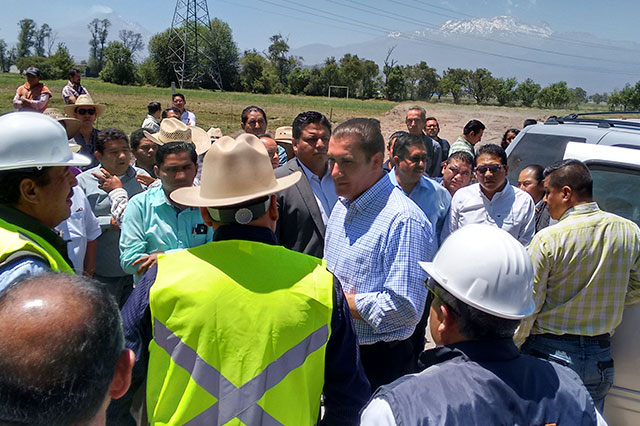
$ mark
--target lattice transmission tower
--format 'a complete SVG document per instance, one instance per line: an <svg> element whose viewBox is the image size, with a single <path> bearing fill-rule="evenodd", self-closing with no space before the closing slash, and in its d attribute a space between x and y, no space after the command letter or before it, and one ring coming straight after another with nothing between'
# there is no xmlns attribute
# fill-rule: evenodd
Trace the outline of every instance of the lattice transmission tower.
<svg viewBox="0 0 640 426"><path fill-rule="evenodd" d="M173 17L169 38L169 47L171 54L171 61L180 88L187 87L197 87L202 80L203 76L209 76L218 89L223 89L214 43L214 35L209 16L207 0L177 0Z"/></svg>

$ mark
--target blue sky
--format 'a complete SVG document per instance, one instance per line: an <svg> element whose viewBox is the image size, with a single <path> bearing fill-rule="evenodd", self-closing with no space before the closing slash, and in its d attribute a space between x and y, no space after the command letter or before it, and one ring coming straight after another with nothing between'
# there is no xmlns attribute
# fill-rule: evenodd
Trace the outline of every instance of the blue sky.
<svg viewBox="0 0 640 426"><path fill-rule="evenodd" d="M251 0L244 2L233 0L208 0L209 14L230 23L236 41L241 49L253 48L264 50L268 45L268 36L279 32L288 37L290 46L296 47L312 43L323 43L335 46L372 39L376 35L382 35L384 31L336 22L338 19L362 21L371 26L408 31L421 28L414 21L440 25L448 19L463 19L473 17L513 16L529 24L547 23L555 32L589 32L603 39L622 40L637 40L639 31L636 21L640 8L640 2L632 0L611 1L527 0L444 0L315 0L315 9L308 9L305 5L313 2L298 2L283 0ZM29 0L27 9L22 2L2 0L3 18L0 28L0 37L11 45L16 41L18 20L28 17L40 24L46 22L54 29L63 27L71 21L90 16L97 11L113 12L140 24L154 34L170 27L175 5L174 0L117 0L89 1ZM385 12L409 17L413 22L382 16ZM87 28L83 27L78 30L89 37ZM362 12L365 2L370 13Z"/></svg>

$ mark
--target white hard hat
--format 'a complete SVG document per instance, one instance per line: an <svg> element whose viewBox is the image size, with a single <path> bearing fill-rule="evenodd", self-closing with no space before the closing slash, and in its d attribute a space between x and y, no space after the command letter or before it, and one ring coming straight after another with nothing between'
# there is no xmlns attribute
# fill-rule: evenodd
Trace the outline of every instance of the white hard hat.
<svg viewBox="0 0 640 426"><path fill-rule="evenodd" d="M461 228L449 236L435 256L433 262L419 262L420 266L443 288L457 299L488 314L507 319L519 319L529 316L534 312L535 304L532 298L533 292L533 265L525 248L507 232L494 226L479 224L472 224Z"/></svg>
<svg viewBox="0 0 640 426"><path fill-rule="evenodd" d="M71 152L65 128L52 118L41 113L31 112L16 112L0 116L0 170L7 170L37 167L64 166L85 166L91 164L91 160L86 156Z"/></svg>

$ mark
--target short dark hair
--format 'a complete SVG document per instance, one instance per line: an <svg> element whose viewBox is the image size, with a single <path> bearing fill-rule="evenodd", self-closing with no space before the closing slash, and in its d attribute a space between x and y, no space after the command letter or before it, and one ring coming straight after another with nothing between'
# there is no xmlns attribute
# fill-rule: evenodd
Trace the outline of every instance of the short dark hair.
<svg viewBox="0 0 640 426"><path fill-rule="evenodd" d="M463 132L464 135L469 135L472 131L476 134L481 131L484 131L486 128L484 124L478 120L473 119L468 122L464 127Z"/></svg>
<svg viewBox="0 0 640 426"><path fill-rule="evenodd" d="M487 155L496 157L500 159L502 165L507 165L507 157L505 151L501 146L494 144L486 144L481 146L478 150L476 158L478 158L482 155Z"/></svg>
<svg viewBox="0 0 640 426"><path fill-rule="evenodd" d="M75 68L71 68L68 72L68 77L70 78L74 76L78 73L80 73L80 71L79 70Z"/></svg>
<svg viewBox="0 0 640 426"><path fill-rule="evenodd" d="M421 137L405 132L402 134L398 135L393 147L393 156L397 156L402 159L406 157L409 151L409 146L420 146L425 147L423 139Z"/></svg>
<svg viewBox="0 0 640 426"><path fill-rule="evenodd" d="M142 139L146 137L144 134L144 130L151 134L155 132L152 129L148 128L140 128L135 130L130 134L130 145L133 151L134 150L138 149Z"/></svg>
<svg viewBox="0 0 640 426"><path fill-rule="evenodd" d="M261 113L266 123L267 119L265 111L261 108L257 106L253 105L244 108L241 114L241 120L243 124L246 124L248 117L249 113L252 112L257 112Z"/></svg>
<svg viewBox="0 0 640 426"><path fill-rule="evenodd" d="M186 98L185 98L184 94L180 93L176 93L172 95L172 101L175 97L179 97L185 102L186 102Z"/></svg>
<svg viewBox="0 0 640 426"><path fill-rule="evenodd" d="M539 183L543 181L544 177L544 167L538 164L531 164L522 169L522 171L527 170L532 170L534 173L534 179Z"/></svg>
<svg viewBox="0 0 640 426"><path fill-rule="evenodd" d="M426 118L425 121L430 121L432 120L438 122L437 118L433 116L430 116Z"/></svg>
<svg viewBox="0 0 640 426"><path fill-rule="evenodd" d="M166 156L170 154L175 154L183 152L187 152L194 164L197 164L197 154L195 149L195 145L185 142L170 142L160 146L159 145L156 151L156 166L161 167L163 163Z"/></svg>
<svg viewBox="0 0 640 426"><path fill-rule="evenodd" d="M451 159L455 159L461 161L462 161L468 164L472 167L475 167L475 161L472 155L471 156L468 152L462 151L457 151L453 153L447 158L446 163L449 164Z"/></svg>
<svg viewBox="0 0 640 426"><path fill-rule="evenodd" d="M49 273L30 277L11 285L0 294L0 313L11 307L12 302L19 302L22 295L42 286L54 286L81 300L89 313L79 325L67 328L64 340L52 332L41 330L43 337L38 343L46 348L40 356L20 357L5 345L0 346L0 423L4 425L28 425L32 426L84 424L95 417L106 397L119 358L124 348L124 338L121 318L117 304L104 285L96 281L77 275Z"/></svg>
<svg viewBox="0 0 640 426"><path fill-rule="evenodd" d="M100 154L104 154L104 151L106 143L113 140L125 140L125 142L129 143L127 135L123 131L119 129L113 128L107 128L100 131L96 139L96 149Z"/></svg>
<svg viewBox="0 0 640 426"><path fill-rule="evenodd" d="M509 129L507 129L503 135L501 143L501 147L504 149L506 149L509 144L507 141L507 136L509 133L513 133L517 136L519 134L520 130L513 128Z"/></svg>
<svg viewBox="0 0 640 426"><path fill-rule="evenodd" d="M391 135L388 140L386 146L388 150L394 142L398 137L403 134L408 134L408 132L404 131L397 131L392 134Z"/></svg>
<svg viewBox="0 0 640 426"><path fill-rule="evenodd" d="M364 152L366 161L369 162L374 154L380 153L384 153L385 146L383 137L381 133L380 124L379 120L372 118L352 118L342 123L336 127L332 137L337 138L342 138L352 136L357 138L360 149Z"/></svg>
<svg viewBox="0 0 640 426"><path fill-rule="evenodd" d="M524 128L530 125L534 125L537 124L537 120L533 119L525 119L523 124L523 128Z"/></svg>
<svg viewBox="0 0 640 426"><path fill-rule="evenodd" d="M161 104L158 102L157 102L153 101L155 102L150 102L147 107L148 109L148 113L152 115L153 114L160 110L161 110Z"/></svg>
<svg viewBox="0 0 640 426"><path fill-rule="evenodd" d="M331 124L327 118L322 114L318 112L314 111L308 111L300 113L296 116L292 124L292 137L295 139L299 139L303 129L310 124L319 124L325 126L328 130L330 136L331 132Z"/></svg>
<svg viewBox="0 0 640 426"><path fill-rule="evenodd" d="M507 319L498 317L482 311L467 304L461 301L452 295L440 285L434 282L433 290L437 295L432 302L437 306L443 304L449 308L449 312L454 316L457 322L460 334L468 339L475 340L487 340L512 338L516 329L520 323L520 320Z"/></svg>
<svg viewBox="0 0 640 426"><path fill-rule="evenodd" d="M0 187L3 191L0 191L0 204L7 205L13 205L17 204L20 198L20 183L25 179L32 179L38 187L45 186L50 183L50 177L49 172L52 167L44 167L42 168L28 168L12 170L6 170L0 171Z"/></svg>
<svg viewBox="0 0 640 426"><path fill-rule="evenodd" d="M167 118L168 112L171 111L172 111L177 114L180 115L180 112L178 108L174 107L169 107L165 109L164 109L161 115L162 118Z"/></svg>
<svg viewBox="0 0 640 426"><path fill-rule="evenodd" d="M420 113L421 118L424 118L426 122L426 112L425 108L422 107L417 105L411 106L413 107L408 108L407 112L413 110L418 110Z"/></svg>
<svg viewBox="0 0 640 426"><path fill-rule="evenodd" d="M544 178L549 177L548 181L548 185L557 189L567 186L582 200L590 200L593 195L593 182L591 174L588 168L581 161L573 159L562 160L546 168L543 173Z"/></svg>

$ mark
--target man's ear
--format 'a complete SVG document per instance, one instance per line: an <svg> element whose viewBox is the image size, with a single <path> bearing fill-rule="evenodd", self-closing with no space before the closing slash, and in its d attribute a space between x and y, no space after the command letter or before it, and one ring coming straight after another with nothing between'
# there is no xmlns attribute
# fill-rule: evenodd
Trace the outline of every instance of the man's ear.
<svg viewBox="0 0 640 426"><path fill-rule="evenodd" d="M103 157L101 153L97 150L95 152L94 150L94 155L100 164L101 162L102 164L102 157Z"/></svg>
<svg viewBox="0 0 640 426"><path fill-rule="evenodd" d="M39 196L38 186L34 180L29 178L25 178L20 182L19 187L21 198L24 202L31 204L35 204L38 202Z"/></svg>
<svg viewBox="0 0 640 426"><path fill-rule="evenodd" d="M382 167L384 160L384 153L380 152L376 152L371 158L371 162L377 167L375 168L382 168Z"/></svg>
<svg viewBox="0 0 640 426"><path fill-rule="evenodd" d="M121 353L117 362L116 367L112 381L109 387L109 396L113 399L117 399L123 396L129 388L131 383L131 375L135 360L135 356L134 352L128 349L124 349Z"/></svg>
<svg viewBox="0 0 640 426"><path fill-rule="evenodd" d="M572 189L568 186L567 187L566 185L561 188L562 195L562 199L567 201L571 200L573 193Z"/></svg>
<svg viewBox="0 0 640 426"><path fill-rule="evenodd" d="M396 165L397 167L400 160L399 156L396 155L391 158L391 164L395 167Z"/></svg>
<svg viewBox="0 0 640 426"><path fill-rule="evenodd" d="M441 334L445 333L449 333L455 330L457 331L458 324L456 318L453 314L452 310L446 305L442 304L439 309L437 313L440 321L439 327L438 328Z"/></svg>
<svg viewBox="0 0 640 426"><path fill-rule="evenodd" d="M201 216L206 226L213 227L213 223L214 223L213 219L212 219L208 210L206 207L200 207L200 210Z"/></svg>
<svg viewBox="0 0 640 426"><path fill-rule="evenodd" d="M157 177L159 174L159 169L157 165L154 165L153 167L154 175ZM197 170L197 164L196 166L196 172Z"/></svg>
<svg viewBox="0 0 640 426"><path fill-rule="evenodd" d="M268 212L267 213L272 220L277 221L279 217L278 210L277 202L277 198L275 194L270 196L271 201Z"/></svg>
<svg viewBox="0 0 640 426"><path fill-rule="evenodd" d="M299 140L297 139L292 138L291 140L292 142L292 148L294 152L296 155L297 157L298 151L298 146Z"/></svg>

